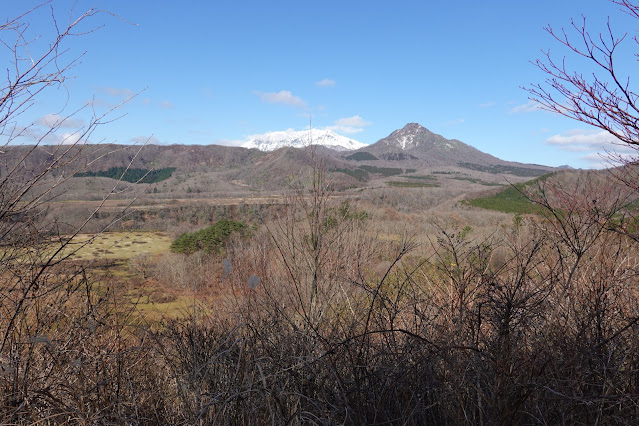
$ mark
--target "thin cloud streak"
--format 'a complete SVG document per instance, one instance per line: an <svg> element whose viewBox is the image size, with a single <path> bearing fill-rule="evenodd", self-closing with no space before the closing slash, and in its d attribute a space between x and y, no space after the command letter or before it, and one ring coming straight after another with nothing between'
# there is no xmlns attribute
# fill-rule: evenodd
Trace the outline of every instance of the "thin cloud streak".
<svg viewBox="0 0 639 426"><path fill-rule="evenodd" d="M307 104L299 97L293 95L291 91L283 90L279 92L260 92L258 91L254 92L263 102L268 103L279 104L283 104L292 106L297 107L304 108Z"/></svg>
<svg viewBox="0 0 639 426"><path fill-rule="evenodd" d="M598 168L603 168L610 167L620 159L629 158L637 152L627 145L622 143L608 132L599 130L574 129L563 133L553 135L546 139L546 144L555 146L563 151L584 153L579 159L589 162L591 167Z"/></svg>
<svg viewBox="0 0 639 426"><path fill-rule="evenodd" d="M331 79L323 79L315 83L316 86L321 87L325 87L329 88L331 87L335 87L336 83L336 81Z"/></svg>
<svg viewBox="0 0 639 426"><path fill-rule="evenodd" d="M353 134L359 133L363 131L365 127L372 125L372 123L363 119L360 115L356 115L351 117L341 118L335 121L333 125L325 127L326 129L334 131L338 133Z"/></svg>
<svg viewBox="0 0 639 426"><path fill-rule="evenodd" d="M63 128L79 128L85 125L85 121L81 119L77 118L61 116L61 115L53 113L54 114L47 114L35 120L34 124L45 127L50 128L56 127Z"/></svg>
<svg viewBox="0 0 639 426"><path fill-rule="evenodd" d="M541 108L537 102L531 101L527 102L527 103L520 105L511 108L510 112L515 114L520 113L529 113L541 110Z"/></svg>

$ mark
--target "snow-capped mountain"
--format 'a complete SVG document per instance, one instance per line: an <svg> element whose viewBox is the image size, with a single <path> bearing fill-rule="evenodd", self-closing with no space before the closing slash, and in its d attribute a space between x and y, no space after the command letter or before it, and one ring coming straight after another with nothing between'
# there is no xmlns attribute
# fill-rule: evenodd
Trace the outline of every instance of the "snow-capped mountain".
<svg viewBox="0 0 639 426"><path fill-rule="evenodd" d="M459 141L449 140L439 135L433 133L417 123L409 123L403 127L393 132L387 137L380 140L376 144L382 145L388 148L401 149L402 151L415 149L426 150L436 146L450 150L458 148L462 145Z"/></svg>
<svg viewBox="0 0 639 426"><path fill-rule="evenodd" d="M449 139L434 133L417 123L409 123L402 128L394 131L388 136L367 147L366 151L382 159L395 161L406 160L417 160L429 165L452 165L460 163L495 164L505 163L503 161L479 150L456 139Z"/></svg>
<svg viewBox="0 0 639 426"><path fill-rule="evenodd" d="M262 134L250 136L248 141L240 146L247 148L256 148L262 151L272 151L284 147L290 147L301 148L313 145L319 145L339 151L355 150L368 145L340 135L330 130L311 129L311 130L296 131L292 129L287 130L270 132Z"/></svg>
<svg viewBox="0 0 639 426"><path fill-rule="evenodd" d="M430 132L429 130L417 123L409 123L401 129L396 130L389 135L369 147L374 150L380 150L398 152L407 151L413 154L428 152L431 156L436 152L456 156L485 154L471 146L454 139L448 139L440 135Z"/></svg>

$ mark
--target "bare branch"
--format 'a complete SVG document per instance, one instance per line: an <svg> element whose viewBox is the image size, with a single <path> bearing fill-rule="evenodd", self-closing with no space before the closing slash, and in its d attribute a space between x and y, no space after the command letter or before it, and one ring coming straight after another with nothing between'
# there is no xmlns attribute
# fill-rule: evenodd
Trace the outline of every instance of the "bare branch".
<svg viewBox="0 0 639 426"><path fill-rule="evenodd" d="M543 52L544 58L532 62L547 76L544 84L533 84L523 88L530 94L530 99L538 103L544 109L599 128L608 132L622 143L636 148L639 147L639 94L632 88L630 75L623 76L616 68L616 52L628 35L616 36L609 19L606 25L606 31L594 38L586 28L586 18L582 17L581 22L571 21L572 32L577 36L577 40L572 40L564 29L558 32L548 25L545 29L554 39L569 50L572 54L586 59L595 66L595 72L590 76L567 68L565 56L560 63L554 60L549 51ZM635 18L639 18L637 14L638 6L626 0L615 1L624 11Z"/></svg>

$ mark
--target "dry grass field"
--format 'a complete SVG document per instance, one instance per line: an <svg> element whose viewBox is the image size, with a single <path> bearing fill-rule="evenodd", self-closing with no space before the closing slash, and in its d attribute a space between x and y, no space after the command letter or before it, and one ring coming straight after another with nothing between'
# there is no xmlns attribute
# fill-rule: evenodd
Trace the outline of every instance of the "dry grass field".
<svg viewBox="0 0 639 426"><path fill-rule="evenodd" d="M472 131L473 118L450 132L509 143L509 156L546 138L548 147L570 151L588 165L598 145L609 146L600 133L562 132L559 123L548 132L526 131L525 120L538 130L536 107L587 123L615 136L623 154L609 159L618 166L601 172L505 161L456 139L449 139L412 122L371 144L349 152L330 149L309 124L307 141L286 130L286 148L270 136L255 148L211 144L228 124L243 133L312 111L324 128L369 136L403 113L454 118L454 111L429 114L418 86L408 78L382 78L384 83L413 85L417 90L392 92L419 102L417 110L404 101L391 116L382 112L337 119L337 108L316 104L359 89L346 81L325 95L309 90L310 77L296 72L296 92L253 92L265 104L282 103L301 108L276 113L280 106L261 105L273 112L251 120L257 98L241 88L248 109L227 108L227 119L199 122L185 107L228 105L219 89L207 100L180 85L180 97L162 92L161 84L145 94L113 73L101 88L72 74L86 70L91 55L70 40L115 44L116 38L101 39L102 17L115 20L123 38L144 33L149 25L134 25L118 11L145 12L143 8L83 11L80 3L65 12L59 1L42 1L0 23L0 44L7 65L0 88L0 425L6 425L435 425L635 425L639 423L639 190L638 96L613 53L628 54L611 18L601 37L585 30L585 16L562 33L545 28L568 52L594 62L596 73L574 70L544 49L547 60L532 61L546 77L545 83L525 88L534 107L508 105L499 93L481 114L484 130L504 127L489 125L491 115L521 110L522 127L492 137ZM362 20L377 33L405 21L385 12L382 26ZM422 43L421 29L438 30L431 25L407 25L410 43ZM631 18L639 18L639 3L613 0ZM336 30L367 39L359 23ZM134 77L145 61L123 68L122 76ZM204 33L176 46L192 48L203 41ZM269 4L260 12L276 11L284 24L295 22ZM267 26L263 42L288 25ZM384 63L415 57L385 54ZM144 70L147 81L167 66ZM446 60L426 70L446 73ZM256 40L224 32L228 41ZM451 85L468 95L452 71ZM250 61L248 49L231 49ZM464 30L464 25L447 25L452 32ZM185 138L188 144L173 144L174 137ZM170 45L155 43L170 56ZM263 75L264 67L244 68ZM425 52L419 45L404 52ZM214 12L235 12L226 6ZM281 50L286 43L269 43Z"/></svg>
<svg viewBox="0 0 639 426"><path fill-rule="evenodd" d="M31 369L20 376L0 376L0 382L27 390L7 393L31 400L29 407L3 409L6 416L16 412L20 423L28 423L37 402L46 418L55 415L93 419L138 419L153 424L223 424L305 423L311 416L324 424L393 424L399 418L406 424L500 424L552 423L562 417L569 423L589 424L598 419L634 419L639 331L637 242L614 229L627 205L614 198L618 184L584 173L538 181L540 215L504 213L512 199L481 183L439 176L440 187L425 188L377 186L334 194L328 185L294 187L278 200L253 194L220 198L141 199L130 209L127 200L109 200L95 217L102 226L116 218L120 231L78 234L70 243L67 262L51 268L15 302L4 303L21 317L8 338L15 361L0 360L0 368ZM249 223L251 233L230 235L219 252L172 253L169 246L178 235L207 227L223 218ZM14 261L13 268L24 268L19 275L6 268L4 278L19 277L5 293L12 296L32 271L23 263ZM495 201L496 210L481 209L463 201L478 194ZM65 201L52 205L72 213L88 208L86 203ZM597 199L571 196L596 193ZM46 392L57 395L54 402L47 400ZM93 398L93 405L82 404L83 398ZM128 210L119 220L117 210Z"/></svg>
<svg viewBox="0 0 639 426"><path fill-rule="evenodd" d="M97 235L87 234L80 234L74 238L71 248L75 251L71 257L72 260L109 259L128 260L140 255L147 255L152 256L168 252L172 239L170 236L163 232L149 231L121 231L119 232L105 232Z"/></svg>

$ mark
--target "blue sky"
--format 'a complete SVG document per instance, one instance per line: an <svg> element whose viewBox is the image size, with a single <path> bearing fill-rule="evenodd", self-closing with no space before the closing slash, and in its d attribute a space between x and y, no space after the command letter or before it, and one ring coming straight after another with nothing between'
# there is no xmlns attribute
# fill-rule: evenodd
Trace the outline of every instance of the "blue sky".
<svg viewBox="0 0 639 426"><path fill-rule="evenodd" d="M588 16L588 26L596 33L603 28L609 15L613 26L634 35L638 25L618 11L618 7L606 0L580 1L575 0L430 2L426 1L327 1L321 2L275 1L77 1L57 0L51 3L59 26L66 22L75 3L75 15L91 7L107 9L123 19L102 15L92 18L84 28L105 25L97 31L68 41L69 57L86 52L65 88L46 92L20 119L22 125L45 125L48 118L76 110L91 101L97 110L103 110L137 94L114 114L121 118L96 130L90 140L125 143L150 139L154 143L238 144L254 134L291 128L301 130L308 127L327 128L364 143L372 143L412 121L448 138L455 138L506 160L552 165L568 164L574 167L595 167L602 161L596 153L609 138L581 124L534 108L522 86L543 81L544 75L530 63L549 47L558 59L566 53L542 28L548 23L556 28L569 27L571 17ZM43 35L36 48L51 35L53 21L48 6L31 16L30 35ZM1 14L10 17L38 2L4 0ZM619 60L620 70L634 71L637 64L629 54ZM79 112L70 125L86 122L87 110Z"/></svg>

